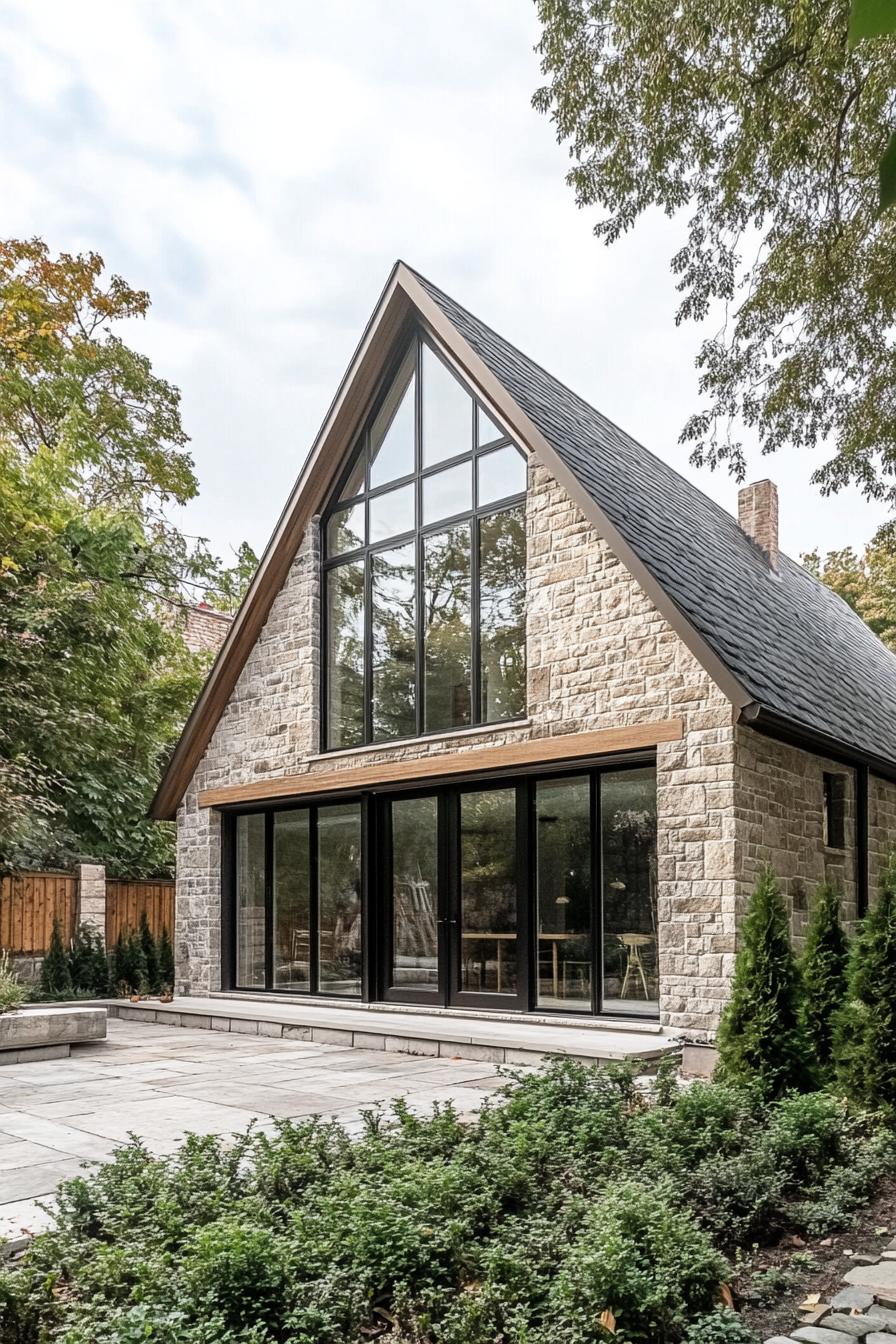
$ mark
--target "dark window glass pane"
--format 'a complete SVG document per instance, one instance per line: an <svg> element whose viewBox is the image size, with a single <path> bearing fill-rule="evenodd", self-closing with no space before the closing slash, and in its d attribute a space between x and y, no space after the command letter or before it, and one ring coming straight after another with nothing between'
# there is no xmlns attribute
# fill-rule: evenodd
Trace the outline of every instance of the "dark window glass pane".
<svg viewBox="0 0 896 1344"><path fill-rule="evenodd" d="M238 817L236 823L236 905L237 919L236 942L236 984L242 988L264 988L265 982L265 819L262 813Z"/></svg>
<svg viewBox="0 0 896 1344"><path fill-rule="evenodd" d="M415 528L415 488L413 483L395 490L373 497L369 500L370 520L370 539L373 544L411 531Z"/></svg>
<svg viewBox="0 0 896 1344"><path fill-rule="evenodd" d="M481 711L483 720L489 722L524 715L526 706L525 581L526 569L525 508L521 506L483 519L480 523L480 635Z"/></svg>
<svg viewBox="0 0 896 1344"><path fill-rule="evenodd" d="M339 495L339 502L351 499L362 493L365 487L365 478L366 456L362 450L355 460L345 484Z"/></svg>
<svg viewBox="0 0 896 1344"><path fill-rule="evenodd" d="M470 525L466 523L424 538L424 692L425 730L433 731L466 725L471 721L471 609L470 586Z"/></svg>
<svg viewBox="0 0 896 1344"><path fill-rule="evenodd" d="M310 990L310 883L309 814L306 809L281 813L275 813L273 821L273 862L274 986L281 989Z"/></svg>
<svg viewBox="0 0 896 1344"><path fill-rule="evenodd" d="M415 465L415 388L414 365L417 351L412 350L404 363L371 428L370 435L370 483L372 488L413 473Z"/></svg>
<svg viewBox="0 0 896 1344"><path fill-rule="evenodd" d="M438 890L437 803L435 798L418 798L391 802L392 939L393 943L391 983L396 989L438 990Z"/></svg>
<svg viewBox="0 0 896 1344"><path fill-rule="evenodd" d="M357 745L363 740L364 679L363 675L364 611L364 562L359 560L330 570L327 574L327 706L328 746L333 748Z"/></svg>
<svg viewBox="0 0 896 1344"><path fill-rule="evenodd" d="M506 437L504 433L490 418L481 407L477 407L477 443L479 447Z"/></svg>
<svg viewBox="0 0 896 1344"><path fill-rule="evenodd" d="M472 462L465 462L423 479L423 525L472 510Z"/></svg>
<svg viewBox="0 0 896 1344"><path fill-rule="evenodd" d="M601 778L601 817L603 886L604 998L604 1009L656 1016L658 1009L658 964L656 898L656 776L653 768L606 773Z"/></svg>
<svg viewBox="0 0 896 1344"><path fill-rule="evenodd" d="M372 559L372 667L373 735L376 740L413 735L416 731L416 687L415 664L416 646L415 543L411 542L399 548L373 554Z"/></svg>
<svg viewBox="0 0 896 1344"><path fill-rule="evenodd" d="M514 787L462 794L460 802L461 840L461 989L469 991L511 995L517 992L517 884L516 843L516 792Z"/></svg>
<svg viewBox="0 0 896 1344"><path fill-rule="evenodd" d="M365 504L361 502L348 509L341 510L330 517L327 526L326 549L328 556L334 556L358 549L364 545L364 524Z"/></svg>
<svg viewBox="0 0 896 1344"><path fill-rule="evenodd" d="M538 1005L580 1011L590 1011L593 975L591 918L592 880L590 798L590 784L587 776L563 780L539 781L536 786L536 853L538 989Z"/></svg>
<svg viewBox="0 0 896 1344"><path fill-rule="evenodd" d="M361 987L361 817L359 804L346 804L318 808L319 964L319 989L323 995L359 995Z"/></svg>
<svg viewBox="0 0 896 1344"><path fill-rule="evenodd" d="M496 501L524 493L526 489L526 461L515 447L508 446L480 456L477 463L478 478L477 483L477 503L480 508Z"/></svg>
<svg viewBox="0 0 896 1344"><path fill-rule="evenodd" d="M422 355L422 405L423 465L428 466L472 450L473 404L471 397L438 356L424 343Z"/></svg>

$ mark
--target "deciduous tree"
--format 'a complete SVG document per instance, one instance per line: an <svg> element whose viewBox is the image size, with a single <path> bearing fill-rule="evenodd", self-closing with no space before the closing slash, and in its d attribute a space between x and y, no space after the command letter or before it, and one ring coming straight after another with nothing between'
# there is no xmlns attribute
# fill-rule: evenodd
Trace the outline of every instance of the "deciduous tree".
<svg viewBox="0 0 896 1344"><path fill-rule="evenodd" d="M697 463L727 463L742 475L746 458L737 425L753 428L764 453L787 445L832 447L812 477L826 492L854 482L868 495L896 505L896 211L879 209L879 164L891 135L896 87L896 40L877 35L850 47L848 0L723 0L709 8L700 0L647 4L640 0L538 0L544 85L534 103L551 118L573 161L568 178L580 206L598 208L597 236L611 244L651 208L688 217L686 240L671 261L681 296L677 322L721 314L721 327L702 344L697 360L704 403L682 430Z"/></svg>

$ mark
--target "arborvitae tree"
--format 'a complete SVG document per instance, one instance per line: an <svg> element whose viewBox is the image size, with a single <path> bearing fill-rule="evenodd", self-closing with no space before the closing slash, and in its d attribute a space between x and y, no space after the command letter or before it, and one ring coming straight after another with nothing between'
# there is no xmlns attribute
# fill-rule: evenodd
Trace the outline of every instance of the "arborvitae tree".
<svg viewBox="0 0 896 1344"><path fill-rule="evenodd" d="M128 973L127 980L132 993L147 993L148 972L142 940L138 930L132 930L128 932L127 943L127 965Z"/></svg>
<svg viewBox="0 0 896 1344"><path fill-rule="evenodd" d="M864 920L852 947L846 1003L837 1025L835 1049L837 1083L847 1096L861 1106L881 1110L896 1118L896 856L895 852L890 858L882 878L878 900Z"/></svg>
<svg viewBox="0 0 896 1344"><path fill-rule="evenodd" d="M147 913L145 907L141 914L139 933L143 954L146 966L146 989L151 994L158 994L160 990L160 973L159 956L157 944L149 924Z"/></svg>
<svg viewBox="0 0 896 1344"><path fill-rule="evenodd" d="M117 995L129 988L128 945L124 930L120 930L112 952L110 977L112 992Z"/></svg>
<svg viewBox="0 0 896 1344"><path fill-rule="evenodd" d="M159 957L159 976L161 988L173 991L175 976L175 965L173 948L167 928L163 926L160 936L158 949Z"/></svg>
<svg viewBox="0 0 896 1344"><path fill-rule="evenodd" d="M823 1076L829 1076L833 1066L834 1040L836 1020L845 1003L847 986L848 940L840 918L840 891L834 884L826 881L819 886L807 933L806 944L801 966L804 992L803 1007L806 1030L815 1060Z"/></svg>
<svg viewBox="0 0 896 1344"><path fill-rule="evenodd" d="M50 943L42 964L41 977L41 992L44 998L56 1000L65 1000L73 997L73 988L68 959L62 938L61 926L58 919L54 919Z"/></svg>
<svg viewBox="0 0 896 1344"><path fill-rule="evenodd" d="M74 993L94 995L98 992L95 988L95 947L102 944L98 934L87 924L81 923L76 930L68 956L69 971Z"/></svg>
<svg viewBox="0 0 896 1344"><path fill-rule="evenodd" d="M811 1053L801 1013L801 986L799 970L791 945L788 915L779 886L770 868L766 867L761 874L749 904L741 935L741 947L737 956L731 998L723 1014L717 1041L719 1056L717 1076L729 1082L755 1085L766 1098L774 1098L791 1089L808 1090L813 1084Z"/></svg>
<svg viewBox="0 0 896 1344"><path fill-rule="evenodd" d="M109 961L103 941L98 932L94 938L90 969L90 990L97 997L106 997L110 992L110 978Z"/></svg>

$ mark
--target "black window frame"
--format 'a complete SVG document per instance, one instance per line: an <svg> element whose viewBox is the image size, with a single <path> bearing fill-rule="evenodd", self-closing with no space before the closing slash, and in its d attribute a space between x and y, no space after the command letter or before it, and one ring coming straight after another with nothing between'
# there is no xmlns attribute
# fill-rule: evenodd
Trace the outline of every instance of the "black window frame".
<svg viewBox="0 0 896 1344"><path fill-rule="evenodd" d="M823 792L823 820L824 844L826 848L841 851L846 850L846 774L841 772L824 771L822 776Z"/></svg>
<svg viewBox="0 0 896 1344"><path fill-rule="evenodd" d="M373 746L383 746L475 728L512 723L525 719L528 709L525 697L521 710L503 718L484 719L482 713L480 597L481 522L522 506L524 529L526 490L478 505L478 460L509 446L520 452L519 447L507 433L478 445L478 422L481 414L499 429L495 417L463 380L459 380L471 401L470 449L428 466L423 465L422 422L422 363L424 346L457 378L454 370L422 328L415 328L402 344L369 409L361 430L320 519L320 561L319 752L324 754ZM470 723L426 729L423 587L424 540L467 522L470 528L470 693ZM372 556L415 544L415 732L394 737L373 737L373 687ZM332 570L359 560L363 562L363 721L360 741L330 746L328 576ZM370 430L414 342L416 346L414 369L414 472L370 489ZM471 509L423 525L423 482L448 469L469 461L472 479ZM416 528L381 541L370 541L369 501L411 483L415 489ZM327 530L333 515L360 503L365 509L365 545L332 556L327 551ZM349 497L341 497L361 455L365 460L363 489ZM523 647L526 641L524 612Z"/></svg>
<svg viewBox="0 0 896 1344"><path fill-rule="evenodd" d="M655 751L635 751L588 759L465 774L414 785L407 782L309 796L299 801L284 800L222 809L222 989L230 992L352 1004L371 1002L430 1005L459 1011L483 1009L587 1021L593 1017L655 1024L659 1014L603 1008L604 941L603 854L601 839L601 788L603 775L627 769L658 769ZM449 896L459 879L459 800L461 793L511 786L517 790L517 865L520 900L518 931L518 991L516 996L457 990L458 968L443 940L440 950L440 970L447 990L444 1001L425 992L390 993L391 933L388 920L390 875L385 846L389 832L383 805L387 800L435 796L438 800L439 866L439 919L450 921ZM312 812L312 838L316 837L316 809L344 803L359 803L361 823L361 994L336 996L320 991L315 966L311 970L310 990L273 986L272 851L274 814L306 808ZM592 845L592 987L590 1012L538 1004L538 913L536 891L535 795L538 781L577 777L589 778ZM260 812L266 816L266 947L265 988L245 987L237 984L236 825L239 816ZM317 891L317 845L311 844L312 893ZM317 899L311 899L312 938L316 927Z"/></svg>

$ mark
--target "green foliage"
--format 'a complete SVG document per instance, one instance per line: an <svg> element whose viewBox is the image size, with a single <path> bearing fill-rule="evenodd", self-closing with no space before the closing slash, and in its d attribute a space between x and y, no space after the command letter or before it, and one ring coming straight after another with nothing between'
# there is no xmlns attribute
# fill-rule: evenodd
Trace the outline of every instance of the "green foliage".
<svg viewBox="0 0 896 1344"><path fill-rule="evenodd" d="M50 943L42 963L40 987L42 997L54 1000L72 999L74 990L67 952L63 942L61 927L58 919L54 919Z"/></svg>
<svg viewBox="0 0 896 1344"><path fill-rule="evenodd" d="M802 1019L800 975L791 946L788 915L779 886L769 868L760 875L743 923L730 1000L722 1016L717 1042L719 1051L718 1077L732 1082L752 1083L767 1097L779 1096L789 1089L806 1089L812 1082L811 1054Z"/></svg>
<svg viewBox="0 0 896 1344"><path fill-rule="evenodd" d="M0 954L0 1014L18 1009L27 999L27 993L19 980L8 951L4 950Z"/></svg>
<svg viewBox="0 0 896 1344"><path fill-rule="evenodd" d="M141 930L123 929L119 934L112 952L111 965L111 979L113 992L119 994L141 994L159 991L150 989L150 969L147 961L146 946ZM158 954L154 951L155 943L151 932L147 927L148 939L154 952L156 973L158 977Z"/></svg>
<svg viewBox="0 0 896 1344"><path fill-rule="evenodd" d="M896 651L896 530L891 523L881 528L860 556L851 548L829 552L822 558L818 551L802 555L803 565L847 602L885 644Z"/></svg>
<svg viewBox="0 0 896 1344"><path fill-rule="evenodd" d="M684 1344L758 1344L758 1337L742 1320L736 1312L726 1308L721 1308L699 1318L690 1326L685 1337Z"/></svg>
<svg viewBox="0 0 896 1344"><path fill-rule="evenodd" d="M858 1105L884 1110L896 1121L896 857L893 853L883 874L878 899L866 917L853 943L850 960L847 1001L837 1027L836 1044L837 1081L844 1093Z"/></svg>
<svg viewBox="0 0 896 1344"><path fill-rule="evenodd" d="M105 997L109 992L109 964L102 939L88 924L80 923L67 950L63 945L60 931L57 923L42 968L39 997L44 1000Z"/></svg>
<svg viewBox="0 0 896 1344"><path fill-rule="evenodd" d="M896 69L893 41L877 39L849 48L849 0L726 0L713 6L710 22L703 0L652 6L637 0L538 0L544 87L535 95L535 107L550 116L573 161L568 177L579 206L598 209L596 235L612 243L649 211L684 216L684 241L670 261L681 296L677 321L717 318L697 357L702 404L682 431L697 463L727 463L742 476L747 462L740 427L753 431L763 454L788 446L830 445L812 477L826 493L854 483L868 495L896 503L896 407L888 396L896 353L895 213L880 207L879 162L891 136Z"/></svg>
<svg viewBox="0 0 896 1344"><path fill-rule="evenodd" d="M460 1123L449 1107L422 1118L396 1102L390 1116L373 1113L356 1141L334 1123L282 1121L271 1134L192 1137L171 1157L154 1158L138 1141L118 1151L111 1163L61 1186L56 1227L34 1239L20 1260L0 1266L0 1344L57 1339L69 1344L111 1344L140 1339L176 1344L358 1344L387 1325L400 1344L477 1344L502 1337L509 1344L593 1344L606 1336L599 1317L610 1311L618 1340L662 1344L753 1344L735 1314L714 1309L729 1271L723 1258L738 1193L713 1183L719 1160L776 1175L740 1244L814 1226L841 1227L854 1207L895 1167L892 1141L832 1096L818 1094L765 1102L755 1090L705 1082L650 1098L635 1086L633 1068L597 1069L557 1060L540 1075L526 1075L471 1123Z"/></svg>
<svg viewBox="0 0 896 1344"><path fill-rule="evenodd" d="M830 1075L833 1065L835 1023L846 999L846 971L849 951L847 937L840 918L840 891L833 883L825 882L820 885L809 924L801 967L804 993L803 1008L806 1030L816 1065L823 1076Z"/></svg>
<svg viewBox="0 0 896 1344"><path fill-rule="evenodd" d="M156 940L149 925L147 913L145 907L141 914L139 929L139 935L145 970L145 981L146 991L151 994L159 994L161 987L160 958Z"/></svg>
<svg viewBox="0 0 896 1344"><path fill-rule="evenodd" d="M167 927L163 926L158 943L158 956L159 980L162 990L173 991L176 971L173 947Z"/></svg>
<svg viewBox="0 0 896 1344"><path fill-rule="evenodd" d="M105 863L110 873L140 876L171 871L174 828L149 821L145 815L162 768L200 687L209 658L188 653L173 615L189 591L214 585L219 566L203 544L192 544L167 521L166 508L194 497L197 486L180 419L179 392L154 374L148 358L128 348L112 330L117 324L147 314L149 297L114 276L102 283L103 260L95 254L52 258L42 241L0 241L0 866L66 866L83 858Z"/></svg>

